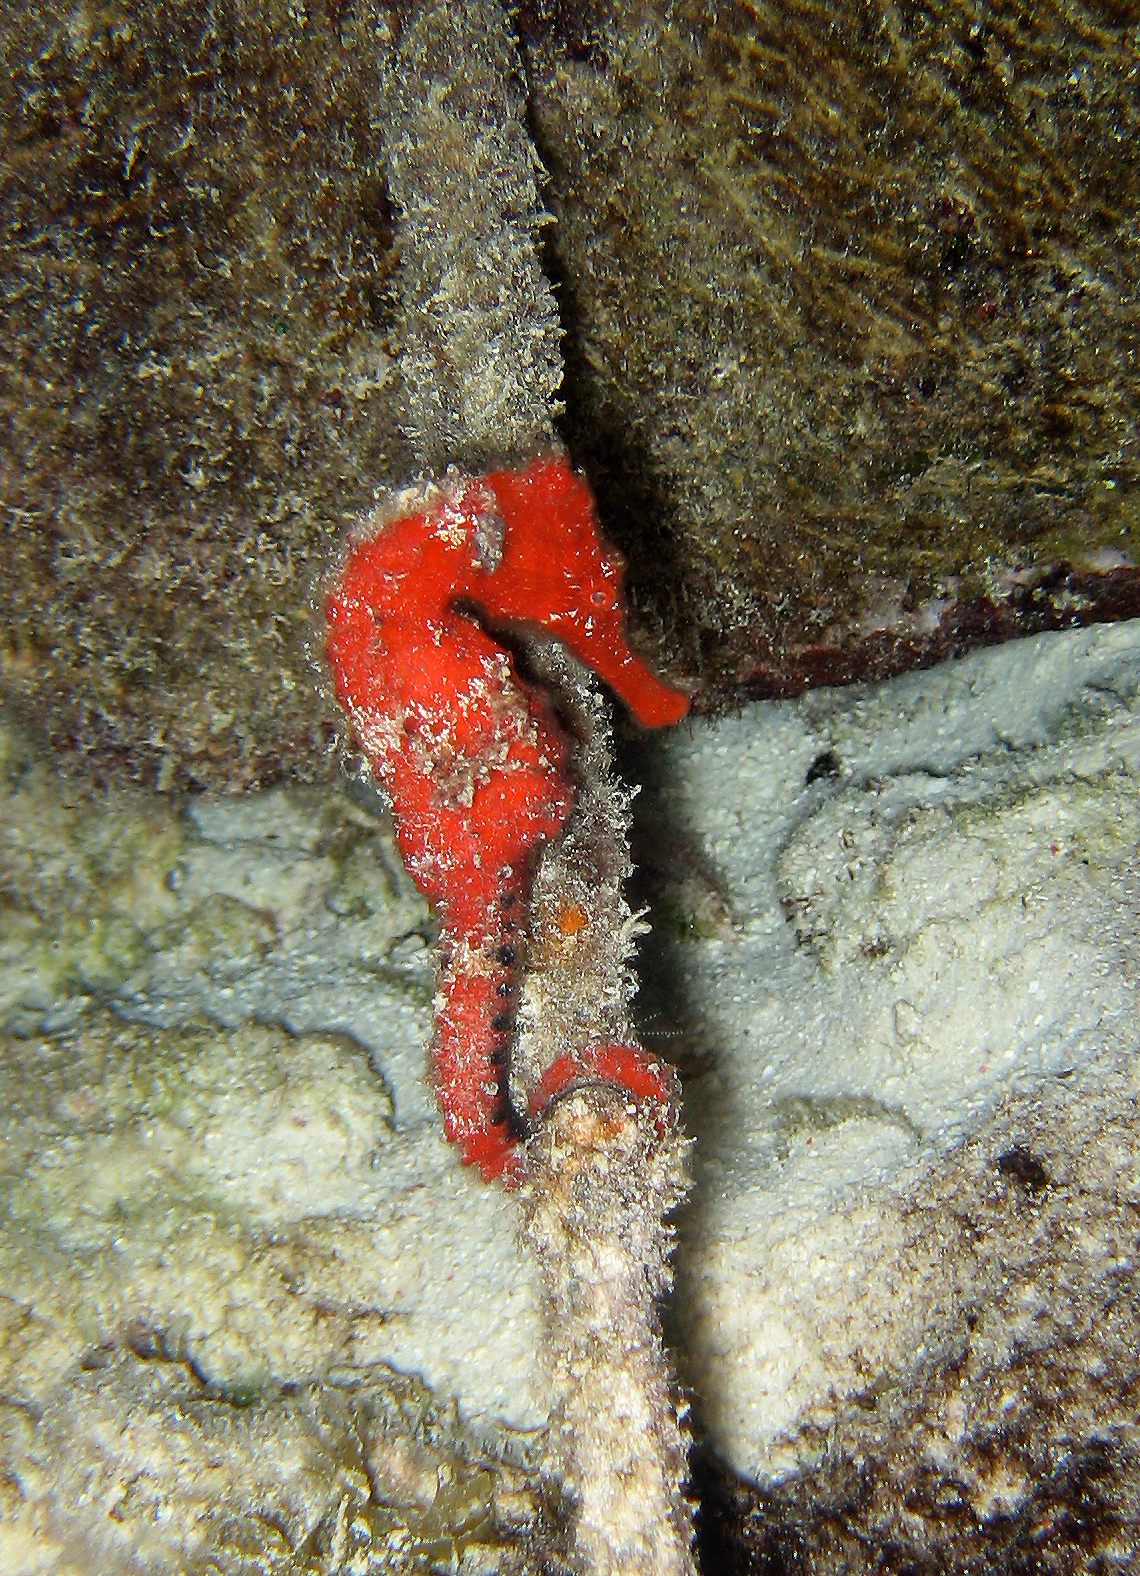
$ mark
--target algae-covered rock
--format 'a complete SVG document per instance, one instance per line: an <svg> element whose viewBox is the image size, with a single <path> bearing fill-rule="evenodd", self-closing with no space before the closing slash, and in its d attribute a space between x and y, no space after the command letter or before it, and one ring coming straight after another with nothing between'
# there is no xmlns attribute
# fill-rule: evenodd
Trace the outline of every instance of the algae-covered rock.
<svg viewBox="0 0 1140 1576"><path fill-rule="evenodd" d="M369 795L307 789L190 803L133 788L110 792L62 780L7 726L0 735L0 1259L0 1566L6 1573L181 1572L524 1572L561 1545L558 1509L508 1411L532 1426L540 1414L524 1387L538 1322L512 1240L508 1199L455 1172L422 1079L431 1005L424 908L398 863L389 821ZM491 1386L460 1418L453 1400L464 1375ZM488 1360L514 1350L510 1377Z"/></svg>
<svg viewBox="0 0 1140 1576"><path fill-rule="evenodd" d="M530 92L529 123L549 175L547 253L565 332L564 437L598 489L605 527L631 560L636 639L705 700L897 669L969 642L1137 609L1137 10L1127 2L873 8L838 5L523 6L516 15ZM453 391L485 370L484 298L498 344L532 326L534 282L508 268L494 289L410 300L433 267L398 268L400 216L386 194L398 105L433 86L391 78L403 7L112 3L77 8L50 0L6 9L0 22L0 404L5 424L0 590L4 687L63 760L166 786L233 787L330 773L335 714L313 658L316 589L353 520L414 470L403 365L429 404L433 335L447 343ZM442 257L469 257L447 181L420 193L424 235L437 225ZM432 147L417 146L415 168L431 171Z"/></svg>
<svg viewBox="0 0 1140 1576"><path fill-rule="evenodd" d="M73 1023L89 1004L109 1001L155 1021L182 1022L196 1014L229 1024L256 1013L265 1021L302 1021L323 995L345 1003L341 1027L352 1028L351 988L358 1010L382 1000L393 1014L410 1022L426 1012L431 986L427 949L431 920L399 861L389 820L373 796L362 791L279 790L237 802L194 799L186 807L170 796L131 789L115 792L64 782L29 750L24 736L0 721L0 1030L30 1033Z"/></svg>
<svg viewBox="0 0 1140 1576"><path fill-rule="evenodd" d="M706 1516L705 1568L728 1571L793 1570L861 1576L884 1571L1055 1573L1132 1570L1140 1547L1140 1461L1134 1403L1140 1334L1136 1215L1140 1084L1134 1052L1107 1071L1014 1100L947 1163L906 1190L876 1200L874 1232L889 1249L862 1262L875 1289L866 1299L853 1289L835 1309L863 1369L848 1395L829 1397L789 1440L801 1467L778 1482L745 1483L708 1458L698 1472ZM854 1211L846 1223L855 1241L867 1223ZM896 1354L885 1370L875 1356L887 1348Z"/></svg>
<svg viewBox="0 0 1140 1576"><path fill-rule="evenodd" d="M873 1295L848 1294L847 1324L865 1368L848 1395L832 1397L788 1442L802 1462L799 1471L757 1487L707 1459L698 1472L706 1519L705 1568L729 1571L923 1571L1017 1573L1133 1570L1140 1545L1140 1460L1133 1398L1137 1381L1137 1178L1140 1082L1133 1052L1105 1075L1077 1078L1012 1102L948 1163L914 1187L877 1201L876 1233L892 1245L870 1272ZM881 1340L898 1354L886 1371L874 1359ZM857 1237L864 1223L853 1213L846 1223Z"/></svg>
<svg viewBox="0 0 1140 1576"><path fill-rule="evenodd" d="M387 1365L402 1321L438 1320L442 1305L414 1258L413 1242L432 1243L430 1221L401 1230L399 1201L411 1192L392 1127L392 1105L359 1048L336 1036L293 1036L266 1028L141 1029L91 1007L71 1031L0 1040L0 1485L0 1565L7 1573L92 1571L398 1573L450 1568L520 1573L558 1543L558 1526L525 1439L487 1424L476 1435L419 1381Z"/></svg>
<svg viewBox="0 0 1140 1576"><path fill-rule="evenodd" d="M664 849L653 895L672 917L643 944L642 968L655 1010L645 1036L687 1066L686 1119L695 1135L693 1200L681 1221L674 1327L707 1451L700 1473L704 1569L720 1571L1064 1573L1132 1570L1140 1544L1140 1458L1134 1406L1140 1326L1140 1060L1136 1057L1140 932L1140 623L1015 642L885 684L822 690L673 734L656 749L644 804L648 846Z"/></svg>
<svg viewBox="0 0 1140 1576"><path fill-rule="evenodd" d="M960 643L1137 606L1138 528L1137 247L1140 15L1131 3L866 5L858 1L789 5L740 3L623 8L618 24L569 22L566 8L534 21L533 112L539 148L551 172L552 260L563 291L571 440L598 487L605 521L630 554L639 605L664 621L659 652L717 687L739 681L768 694L892 670Z"/></svg>
<svg viewBox="0 0 1140 1576"><path fill-rule="evenodd" d="M642 945L645 1040L682 1064L697 1186L682 1218L671 1323L705 1447L705 1569L817 1570L1071 1571L1129 1569L1140 1534L1134 1408L1137 1290L1137 779L1140 774L1140 623L1039 637L884 685L820 691L679 730L643 759L642 850L655 849L658 928ZM555 1492L529 1451L552 1406L536 1362L541 1326L535 1269L516 1245L517 1202L456 1164L423 1078L431 1015L425 912L396 865L390 823L361 791L280 789L233 798L96 790L58 776L7 732L0 755L3 977L14 982L0 1025L0 1562L5 1571L170 1570L553 1570L565 1547ZM570 1012L575 948L552 922L536 939L540 975Z"/></svg>
<svg viewBox="0 0 1140 1576"><path fill-rule="evenodd" d="M556 1557L561 1539L557 1518L536 1471L510 1450L510 1441L478 1442L418 1383L378 1367L329 1383L293 1384L260 1394L232 1395L209 1386L161 1342L137 1335L130 1349L94 1351L31 1411L8 1407L0 1419L0 1557L6 1571L61 1576L146 1572L206 1576L422 1576L448 1569L488 1576L522 1576Z"/></svg>
<svg viewBox="0 0 1140 1576"><path fill-rule="evenodd" d="M393 248L375 114L377 57L388 35L362 8L309 12L291 5L74 5L6 7L0 27L0 123L3 127L0 400L4 423L4 608L6 681L55 748L135 778L238 786L273 777L320 772L331 710L314 699L306 647L311 595L348 523L368 506L376 481L406 464L391 412L383 292Z"/></svg>

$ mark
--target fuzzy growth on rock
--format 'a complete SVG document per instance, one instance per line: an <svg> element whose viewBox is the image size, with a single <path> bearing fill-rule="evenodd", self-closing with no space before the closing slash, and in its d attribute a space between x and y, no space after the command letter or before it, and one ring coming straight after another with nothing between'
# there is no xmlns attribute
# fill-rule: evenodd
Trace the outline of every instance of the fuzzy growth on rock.
<svg viewBox="0 0 1140 1576"><path fill-rule="evenodd" d="M549 1314L561 1331L552 1366L559 1400L548 1443L549 1462L575 1503L577 1548L587 1570L631 1576L696 1576L691 1547L691 1508L684 1495L687 1443L663 1353L657 1305L673 1284L669 1258L674 1233L665 1220L685 1195L684 1142L673 1121L663 1136L653 1108L626 1100L616 1088L593 1085L558 1100L529 1148L525 1238L537 1256L549 1302Z"/></svg>
<svg viewBox="0 0 1140 1576"><path fill-rule="evenodd" d="M518 52L497 0L477 0L467 6L422 5L404 20L392 68L392 124L388 171L389 192L401 215L402 254L398 282L402 333L403 426L421 463L437 473L453 463L474 471L552 445L562 376L561 331L552 290L540 264L535 232L543 221L536 178L541 166L524 121L525 89Z"/></svg>

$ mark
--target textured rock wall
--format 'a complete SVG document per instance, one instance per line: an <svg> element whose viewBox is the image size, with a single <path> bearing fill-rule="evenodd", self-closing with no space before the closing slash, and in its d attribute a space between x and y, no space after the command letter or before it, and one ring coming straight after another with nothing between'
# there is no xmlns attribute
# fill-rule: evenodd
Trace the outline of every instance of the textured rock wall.
<svg viewBox="0 0 1140 1576"><path fill-rule="evenodd" d="M1134 1053L1113 1069L1012 1103L950 1162L884 1208L886 1230L898 1233L895 1250L874 1272L876 1313L863 1328L867 1386L794 1440L803 1468L782 1485L761 1491L731 1478L710 1461L704 1468L706 1569L763 1572L1035 1572L1045 1576L1132 1570L1140 1547L1140 1436L1136 1424L1140 1339L1139 1081ZM887 1373L874 1353L881 1343L895 1352ZM868 1309L854 1304L851 1323L860 1325Z"/></svg>
<svg viewBox="0 0 1140 1576"><path fill-rule="evenodd" d="M347 525L369 506L377 479L407 465L393 412L384 282L394 257L376 115L386 28L349 9L337 17L281 5L10 6L0 22L2 278L3 561L6 684L61 756L152 782L242 784L320 770L333 719L315 696L307 647L312 593Z"/></svg>
<svg viewBox="0 0 1140 1576"><path fill-rule="evenodd" d="M652 989L631 1005L619 899L626 858L619 837L559 845L540 881L523 1044L541 1064L551 1023L558 1039L635 1015L645 1038L684 1067L695 1189L679 1223L678 1280L669 1321L708 1456L701 1479L706 1572L1107 1572L1130 1570L1140 1546L1136 1448L1138 1193L1136 1016L1140 730L1140 624L1023 641L887 685L820 692L676 731L646 768L640 857L655 885L657 927L639 950ZM430 917L404 875L378 801L354 786L192 799L68 784L6 728L0 753L0 1570L167 1570L384 1572L443 1568L561 1572L567 1526L533 1438L560 1398L566 1422L595 1417L614 1348L614 1287L639 1257L646 1299L663 1272L621 1196L630 1178L614 1138L640 1143L627 1110L564 1104L541 1142L572 1207L534 1221L553 1247L563 1342L552 1385L540 1362L542 1281L515 1238L519 1204L454 1163L423 1075L431 1012ZM612 922L596 937L577 911L575 882L604 889ZM609 1335L581 1357L575 1298ZM599 1147L564 1142L563 1122L605 1129ZM599 1208L611 1245L575 1230ZM610 982L577 1000L574 979ZM219 1506L219 1461L232 1490Z"/></svg>
<svg viewBox="0 0 1140 1576"><path fill-rule="evenodd" d="M708 699L894 670L973 641L1137 609L1137 14L1134 4L836 6L520 7L517 17L530 86L529 124L549 174L547 259L566 336L563 434L599 489L604 525L631 560L638 639L664 669L690 678ZM347 529L381 488L409 480L399 225L388 164L400 131L387 77L402 8L122 4L79 10L51 1L0 18L0 410L4 424L0 598L4 689L65 761L165 785L229 787L329 772L335 717L310 655L313 593ZM534 283L504 262L502 288L482 304L508 324L534 307ZM446 375L478 408L486 363L460 361ZM421 142L422 170L447 167L446 137ZM511 221L526 228L533 189Z"/></svg>
<svg viewBox="0 0 1140 1576"><path fill-rule="evenodd" d="M605 520L631 554L644 608L665 620L663 648L715 686L746 680L759 693L886 672L968 639L991 638L1121 599L1136 610L1136 578L1088 584L1086 571L1137 563L1138 174L1138 11L1133 4L806 4L741 3L622 8L621 23L535 24L534 116L557 222L550 235L566 325L568 428L598 487Z"/></svg>

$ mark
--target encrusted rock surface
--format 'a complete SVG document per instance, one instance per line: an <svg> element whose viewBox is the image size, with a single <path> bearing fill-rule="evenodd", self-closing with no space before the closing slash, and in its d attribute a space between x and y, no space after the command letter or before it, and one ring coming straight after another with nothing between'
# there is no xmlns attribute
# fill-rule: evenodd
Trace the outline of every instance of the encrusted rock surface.
<svg viewBox="0 0 1140 1576"><path fill-rule="evenodd" d="M1125 1572L1140 1551L1136 1414L1140 1241L1136 1032L1140 626L1131 623L1015 644L888 684L767 703L675 735L642 760L640 852L658 923L641 947L641 1035L683 1064L696 1187L678 1228L677 1285L666 1328L688 1383L699 1440L705 1571ZM6 732L3 757L0 1321L0 1567L22 1573L120 1568L130 1551L149 1570L326 1570L563 1569L566 1509L544 1473L540 1427L557 1399L538 1367L541 1297L534 1265L517 1247L518 1204L455 1166L422 1078L431 1017L426 913L397 866L382 810L362 791L278 790L234 800L78 789ZM534 991L569 1022L577 931L541 907ZM221 1461L231 1489L220 1509L213 1487Z"/></svg>
<svg viewBox="0 0 1140 1576"><path fill-rule="evenodd" d="M646 610L665 621L661 651L715 688L744 682L757 694L884 674L968 643L1092 615L1098 604L1138 613L1137 268L1140 13L1132 3L865 5L859 0L784 5L738 1L622 8L620 25L603 24L599 8L534 8L533 115L539 149L551 172L552 250L566 325L568 430L598 489L604 520L628 552Z"/></svg>
<svg viewBox="0 0 1140 1576"><path fill-rule="evenodd" d="M878 10L842 5L522 6L517 15L530 91L529 125L547 169L547 258L566 335L563 436L599 491L604 526L631 560L637 638L665 670L690 680L707 702L898 670L974 642L1137 610L1137 11L1128 0L984 7L953 1ZM311 662L312 604L336 547L374 493L411 480L410 429L432 402L429 336L403 296L433 263L399 278L400 216L389 195L389 161L409 127L391 72L404 7L172 4L81 6L46 0L0 18L0 408L4 424L0 606L3 688L64 761L153 784L234 789L293 777L330 780L335 713ZM519 191L487 194L512 229L481 249L505 260L493 291L437 291L451 392L487 416L487 344L536 321L536 279L508 261L535 212L532 169L521 157ZM455 183L422 184L454 156L443 116L404 169L421 201L415 223L440 237L439 277L470 260L456 235ZM553 394L555 327L541 301L534 389Z"/></svg>
<svg viewBox="0 0 1140 1576"><path fill-rule="evenodd" d="M413 1572L464 1559L464 1569L519 1573L532 1568L533 1550L558 1548L559 1528L525 1438L493 1427L474 1434L417 1379L393 1371L390 1335L417 1304L429 1325L445 1305L429 1273L405 1267L389 1189L378 1198L374 1178L393 1139L390 1102L359 1049L340 1036L294 1036L270 1028L157 1030L131 1025L90 1004L72 1030L0 1040L0 1187L5 1205L0 1259L0 1566L6 1573L175 1572ZM431 1239L431 1219L420 1218L419 1239Z"/></svg>
<svg viewBox="0 0 1140 1576"><path fill-rule="evenodd" d="M783 1481L756 1489L707 1459L698 1477L705 1496L705 1569L759 1572L1038 1572L1042 1575L1132 1571L1140 1554L1140 1359L1140 1072L1133 1035L1130 1050L1111 1067L1013 1101L958 1152L911 1187L876 1200L877 1235L890 1249L860 1266L865 1282L836 1321L860 1332L849 1344L859 1381L846 1395L827 1398L789 1442L802 1466Z"/></svg>
<svg viewBox="0 0 1140 1576"><path fill-rule="evenodd" d="M87 759L102 772L156 783L240 786L323 771L333 707L315 702L308 644L312 593L347 526L368 508L376 480L408 466L394 411L384 283L394 258L376 126L376 79L388 36L350 7L337 17L281 3L221 9L207 3L76 6L7 7L0 25L0 123L3 127L0 398L4 427L4 683L62 759Z"/></svg>
<svg viewBox="0 0 1140 1576"><path fill-rule="evenodd" d="M518 1204L456 1171L422 1077L430 1017L430 920L401 871L377 796L341 782L334 711L315 654L321 582L347 530L432 450L435 326L473 461L550 436L559 334L525 234L540 223L528 140L508 137L512 176L478 213L482 165L444 113L449 89L395 7L45 2L0 17L0 687L19 724L0 735L0 1567L15 1572L551 1571L573 1566L565 1514L534 1438L555 1400L535 1365L541 1294L517 1242ZM686 1069L698 1188L683 1218L671 1325L700 1428L705 1571L1110 1573L1140 1562L1137 1075L1137 625L994 652L891 687L819 693L696 727L640 761L645 881L658 915L639 1032ZM1132 0L933 6L682 4L522 6L514 13L524 57L567 371L559 433L598 489L604 526L630 559L634 638L705 707L892 671L1010 633L1137 614L1138 11ZM542 1026L625 1020L630 1001L624 843L561 848L539 897L521 1060L547 1061ZM493 50L451 102L488 109L487 148L522 101ZM495 426L494 350L524 353L520 427ZM563 902L562 879L602 893L612 923L591 938ZM610 991L577 996L586 946L611 960ZM470 277L472 255L503 258L502 280Z"/></svg>

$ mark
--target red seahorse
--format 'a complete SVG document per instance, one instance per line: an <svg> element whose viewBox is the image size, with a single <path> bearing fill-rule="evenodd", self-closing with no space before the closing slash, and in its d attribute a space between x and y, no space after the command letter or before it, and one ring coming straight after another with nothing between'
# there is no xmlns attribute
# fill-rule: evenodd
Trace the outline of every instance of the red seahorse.
<svg viewBox="0 0 1140 1576"><path fill-rule="evenodd" d="M687 698L660 682L629 650L622 631L621 566L600 547L591 493L562 457L549 455L523 468L449 483L420 495L412 513L370 526L374 534L354 545L326 605L327 649L337 695L391 801L398 845L411 876L439 914L440 936L434 1067L446 1134L488 1179L509 1170L522 1123L509 1103L508 1072L519 964L526 938L533 859L540 846L558 834L573 805L565 767L569 746L542 691L522 680L509 653L487 632L498 626L538 626L553 633L612 688L647 727L676 723L687 711ZM665 1069L634 1048L605 1046L560 1059L543 1079L531 1109L583 1074L620 1084L640 1099L667 1099L672 1086Z"/></svg>

